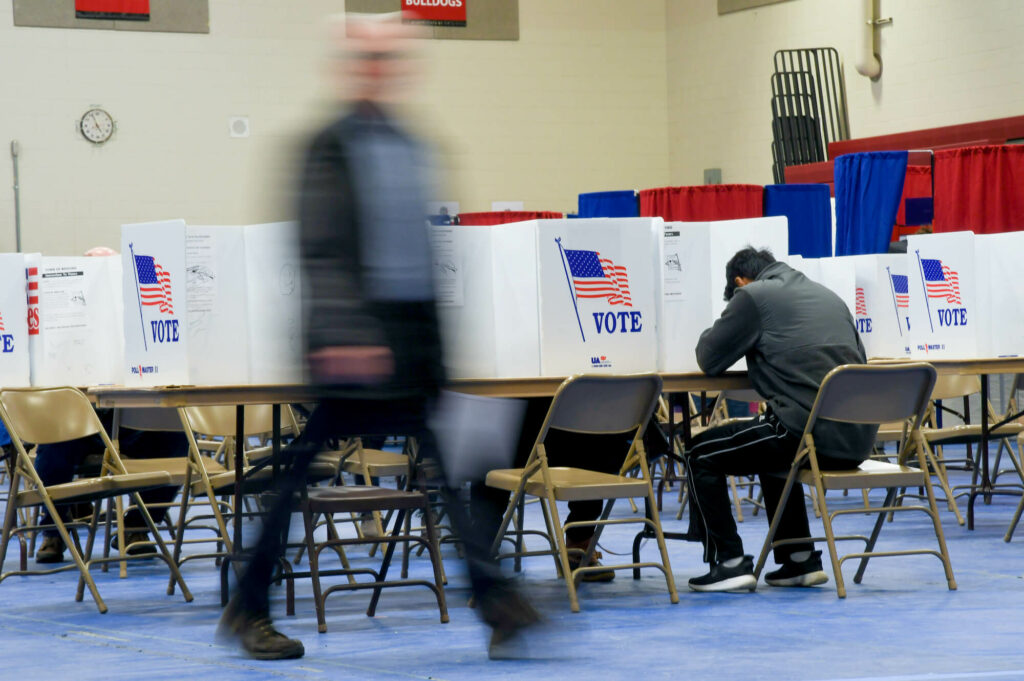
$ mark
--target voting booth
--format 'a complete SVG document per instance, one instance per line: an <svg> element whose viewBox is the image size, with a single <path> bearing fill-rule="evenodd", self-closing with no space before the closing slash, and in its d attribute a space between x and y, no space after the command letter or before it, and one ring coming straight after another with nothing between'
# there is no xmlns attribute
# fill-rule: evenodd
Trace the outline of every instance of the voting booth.
<svg viewBox="0 0 1024 681"><path fill-rule="evenodd" d="M853 316L856 312L857 306L855 266L850 257L837 257L808 259L797 256L792 256L787 260L791 267L800 271L808 278L826 287L840 297Z"/></svg>
<svg viewBox="0 0 1024 681"><path fill-rule="evenodd" d="M979 352L986 357L1024 356L1024 287L1020 275L1021 260L1024 255L1024 232L1004 232L1006 233L975 235L976 260L979 289L977 299L981 324L978 329L979 339Z"/></svg>
<svg viewBox="0 0 1024 681"><path fill-rule="evenodd" d="M190 383L187 326L188 312L185 277L186 267L186 226L184 220L165 221L122 225L121 256L123 267L122 289L124 310L124 384L131 386L181 385Z"/></svg>
<svg viewBox="0 0 1024 681"><path fill-rule="evenodd" d="M657 314L655 295L659 235L663 224L660 218L600 218L569 220L538 220L481 228L447 227L433 229L440 313L449 349L449 370L458 377L558 376L584 372L629 373L657 370Z"/></svg>
<svg viewBox="0 0 1024 681"><path fill-rule="evenodd" d="M856 274L856 294L855 321L868 358L901 358L909 355L910 313L908 276L906 268L907 258L904 254L853 255L842 259L853 263Z"/></svg>
<svg viewBox="0 0 1024 681"><path fill-rule="evenodd" d="M245 289L248 338L248 383L256 384L298 383L303 380L304 336L302 314L302 283L298 225L294 222L280 222L244 226ZM238 343L246 341L238 336Z"/></svg>
<svg viewBox="0 0 1024 681"><path fill-rule="evenodd" d="M788 252L788 223L784 216L710 222L664 222L660 249L662 276L658 291L659 315L658 370L668 372L686 372L699 371L695 351L700 334L720 316L726 305L723 295L726 283L725 266L736 252L748 246L769 249L778 260L785 260ZM745 361L741 359L732 369L745 369Z"/></svg>
<svg viewBox="0 0 1024 681"><path fill-rule="evenodd" d="M915 358L975 358L989 354L991 322L979 296L978 268L975 235L970 232L952 232L941 234L909 236L906 258L909 286L911 320L910 339L911 356Z"/></svg>
<svg viewBox="0 0 1024 681"><path fill-rule="evenodd" d="M39 386L69 385L82 386L120 383L124 377L123 354L123 308L121 301L122 261L117 256L95 257L46 257L34 259L28 280L30 299L35 299L34 321L38 322L31 345L32 384Z"/></svg>
<svg viewBox="0 0 1024 681"><path fill-rule="evenodd" d="M187 225L185 245L185 279L187 302L188 369L190 381L198 385L226 385L245 384L249 382L249 360L247 288L244 229L240 226L209 226Z"/></svg>
<svg viewBox="0 0 1024 681"><path fill-rule="evenodd" d="M30 363L26 268L26 257L20 253L0 254L0 387L25 387L30 385Z"/></svg>

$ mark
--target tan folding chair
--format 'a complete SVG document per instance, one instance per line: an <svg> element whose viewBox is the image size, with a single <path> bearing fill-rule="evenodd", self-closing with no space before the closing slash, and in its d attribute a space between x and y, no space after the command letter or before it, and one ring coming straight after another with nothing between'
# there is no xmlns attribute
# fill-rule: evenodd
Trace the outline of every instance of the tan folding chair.
<svg viewBox="0 0 1024 681"><path fill-rule="evenodd" d="M780 545L823 540L827 543L839 598L844 598L846 594L841 568L842 562L852 558L862 559L853 582L860 583L869 558L873 556L935 555L942 561L950 591L956 587L924 453L924 443L920 428L936 376L934 368L924 363L882 365L844 365L831 370L822 382L793 463L788 473L778 508L783 509L796 482L815 486L826 537L774 540L782 512L775 514L755 569L755 575L760 576L770 550ZM851 470L820 470L812 431L818 419L865 424L878 424L894 418L907 418L909 426L905 441L915 442L919 468L869 459ZM922 511L931 517L939 549L917 549L894 551L874 551L875 545L887 512ZM825 490L868 489L887 488L886 499L881 507L862 506L830 511L825 496ZM833 520L840 515L874 513L878 516L871 536L836 536L833 532ZM929 506L894 506L897 488L921 485L926 491ZM865 551L838 556L836 541L852 539L865 541Z"/></svg>
<svg viewBox="0 0 1024 681"><path fill-rule="evenodd" d="M530 555L553 555L558 573L565 577L572 611L580 612L576 584L585 572L655 567L663 572L672 603L679 602L661 525L642 439L644 429L656 406L662 385L660 377L652 373L628 376L598 376L586 375L570 377L559 387L524 468L493 470L486 477L486 485L513 493L493 545L493 552L497 554L513 517L521 507L520 500L527 496L539 497L545 521L550 549L541 551L520 551L499 555L499 558ZM596 434L633 433L632 442L618 475L597 472L582 468L550 467L544 442L551 428L577 433ZM662 562L632 563L594 567L590 562L604 527L609 524L644 523L654 532ZM607 500L599 520L560 524L556 501L576 501L581 500ZM577 568L570 570L564 530L582 526L595 526L595 533ZM646 498L652 517L608 519L616 498ZM639 468L640 476L632 479L624 474L635 467ZM514 532L519 547L523 528L521 521Z"/></svg>
<svg viewBox="0 0 1024 681"><path fill-rule="evenodd" d="M959 524L963 525L965 521L956 503L956 496L967 494L955 492L965 486L950 486L947 473L947 466L950 462L946 461L943 455L943 445L956 445L979 444L982 430L981 424L967 424L940 428L936 426L936 408L933 403L929 408L922 428L925 450L925 458L943 490L948 506L954 513ZM932 401L962 398L979 393L981 388L980 376L967 376L949 375L938 377L935 388L931 396ZM1010 422L989 431L990 441L999 441L1001 450L1009 440L1018 439L1024 432L1024 424L1017 422ZM901 460L905 461L910 452L905 452ZM990 404L988 413L995 414ZM976 460L973 465L981 465Z"/></svg>
<svg viewBox="0 0 1024 681"><path fill-rule="evenodd" d="M75 601L81 601L87 585L100 612L106 612L107 608L89 571L90 566L112 561L156 557L167 563L173 583L180 585L186 602L193 600L191 594L138 492L170 485L171 477L165 472L129 473L86 396L75 388L48 388L44 389L12 389L0 391L0 416L15 446L17 460L12 470L10 491L0 547L0 566L6 555L6 549L13 533L25 528L15 528L17 508L45 506L74 563L50 570L27 571L23 554L20 569L0 574L0 581L11 575L46 574L78 568L80 577ZM101 500L129 495L138 508L156 544L156 551L134 556L91 558ZM100 476L47 486L43 484L23 443L50 444L96 435L100 436L106 448L102 462ZM71 534L56 508L56 503L92 502L94 507L85 550L80 550L77 533ZM25 489L19 489L23 480Z"/></svg>
<svg viewBox="0 0 1024 681"><path fill-rule="evenodd" d="M234 452L236 447L243 447L243 462L263 458L269 455L269 447L250 449L246 442L236 443L236 406L231 406L180 407L178 414L189 442L189 472L175 537L174 558L181 562L198 558L218 558L232 553L232 541L225 514L244 513L244 509L236 509L229 503L235 492ZM207 497L216 526L214 537L183 540L189 503L200 497ZM263 436L272 431L272 405L246 405L244 409L244 437ZM271 467L265 467L252 474L253 466L247 464L243 472L246 476L242 491L246 494L257 494L270 488L274 472ZM332 466L314 461L308 469L307 480L314 482L330 479L336 474ZM182 558L181 553L182 543L217 542L223 549L205 553L194 553ZM220 442L213 455L205 454L201 442ZM284 408L281 416L291 426L295 425L290 409ZM219 454L223 456L225 464L219 463L215 457ZM193 517L188 522L205 519L209 516Z"/></svg>

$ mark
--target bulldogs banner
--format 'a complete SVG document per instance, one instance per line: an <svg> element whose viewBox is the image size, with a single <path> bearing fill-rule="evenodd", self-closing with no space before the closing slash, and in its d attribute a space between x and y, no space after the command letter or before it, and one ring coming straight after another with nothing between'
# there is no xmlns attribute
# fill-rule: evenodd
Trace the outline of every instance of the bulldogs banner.
<svg viewBox="0 0 1024 681"><path fill-rule="evenodd" d="M0 254L0 387L25 387L30 385L30 368L28 312L26 293L26 257L16 252L15 254Z"/></svg>
<svg viewBox="0 0 1024 681"><path fill-rule="evenodd" d="M186 263L185 259L186 225L182 219L157 222L122 225L122 243L125 361L125 385L177 385L189 383L187 322L188 316L185 282Z"/></svg>

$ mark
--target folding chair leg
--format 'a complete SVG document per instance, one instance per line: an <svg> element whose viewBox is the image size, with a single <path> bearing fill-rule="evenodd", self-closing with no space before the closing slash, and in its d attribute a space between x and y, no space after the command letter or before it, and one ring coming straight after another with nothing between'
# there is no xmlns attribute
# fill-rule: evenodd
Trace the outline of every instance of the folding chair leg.
<svg viewBox="0 0 1024 681"><path fill-rule="evenodd" d="M1023 495L1017 507L1006 533L1004 537L1004 542L1010 542L1021 517L1022 513L1024 513L1024 497Z"/></svg>
<svg viewBox="0 0 1024 681"><path fill-rule="evenodd" d="M57 530L79 571L80 576L84 581L90 592L101 614L107 612L107 608L90 573L86 564L83 559L78 547L77 533L73 540L60 517L59 513L50 499L47 496L44 500L44 504L54 522ZM77 602L83 598L76 598Z"/></svg>
<svg viewBox="0 0 1024 681"><path fill-rule="evenodd" d="M326 513L324 516L328 539L332 541L340 539L340 536L334 523L332 514ZM331 547L339 557L343 568L350 571L351 566L347 558L343 545L336 545ZM352 584L357 583L354 574L347 574L348 583Z"/></svg>
<svg viewBox="0 0 1024 681"><path fill-rule="evenodd" d="M563 568L558 551L558 546L554 539L556 533L556 529L551 520L551 515L545 503L541 503L540 505L545 523L548 539L552 557L555 563L556 574L561 578L566 578L567 573L563 572Z"/></svg>
<svg viewBox="0 0 1024 681"><path fill-rule="evenodd" d="M99 510L101 506L101 500L95 500L94 505L93 516L90 523L86 547L83 558L87 566L91 558L97 527L99 514ZM76 595L76 602L83 601L85 581L80 575Z"/></svg>
<svg viewBox="0 0 1024 681"><path fill-rule="evenodd" d="M518 505L517 506L516 525L515 557L513 563L513 570L517 573L521 572L522 568L522 554L524 543L524 538L523 531L524 527L525 505L525 496L520 496Z"/></svg>
<svg viewBox="0 0 1024 681"><path fill-rule="evenodd" d="M823 487L821 485L820 480L815 480L815 486L818 491L818 497L820 505L821 517L823 524L830 558L832 563L838 598L846 598L846 591L835 542L835 537L832 526L832 517L828 510Z"/></svg>
<svg viewBox="0 0 1024 681"><path fill-rule="evenodd" d="M580 609L575 582L569 566L564 534L557 513L556 503L549 490L548 495L541 498L541 504L547 504L550 515L553 535L552 539L557 546L558 558L565 580L569 596L571 609L575 613L579 613Z"/></svg>
<svg viewBox="0 0 1024 681"><path fill-rule="evenodd" d="M604 524L596 524L595 530L579 563L580 567L590 565L592 559L604 528ZM608 499L604 505L603 511L599 517L599 523L607 520L614 505L616 499ZM577 589L582 579L582 573L577 573L574 579Z"/></svg>
<svg viewBox="0 0 1024 681"><path fill-rule="evenodd" d="M327 629L325 617L325 605L320 582L318 553L316 549L313 533L315 528L315 515L306 507L303 511L303 517L305 528L305 537L309 563L309 568L313 589L315 610L316 612L318 633L326 633Z"/></svg>
<svg viewBox="0 0 1024 681"><path fill-rule="evenodd" d="M930 479L926 477L926 491L929 503L929 510L928 514L931 516L936 537L940 550L940 558L943 564L949 590L956 590L957 586L953 572L942 528L933 488Z"/></svg>
<svg viewBox="0 0 1024 681"><path fill-rule="evenodd" d="M735 518L736 522L743 522L743 517L741 505L736 483L735 476L729 475L731 476L727 476L729 486L731 491L735 512Z"/></svg>
<svg viewBox="0 0 1024 681"><path fill-rule="evenodd" d="M436 590L436 596L440 613L440 623L449 623L449 617L444 590L445 579L442 569L442 562L439 549L438 533L431 517L429 501L424 506L425 528L428 545L427 549L432 565Z"/></svg>
<svg viewBox="0 0 1024 681"><path fill-rule="evenodd" d="M661 527L659 514L656 508L651 512L657 544L660 552L671 603L676 605L679 601L679 597L669 559L666 542ZM650 485L650 481L648 479L648 500L653 496L653 489Z"/></svg>
<svg viewBox="0 0 1024 681"><path fill-rule="evenodd" d="M386 580L387 575L393 556L396 546L396 542L388 542L383 554L383 560L378 577L378 581L382 582ZM382 591L381 585L374 588L370 603L366 615L373 617ZM397 534L403 526L404 520L407 513L406 509L402 509L397 512L397 516L394 533Z"/></svg>
<svg viewBox="0 0 1024 681"><path fill-rule="evenodd" d="M132 493L131 497L138 509L158 548L158 555L166 562L173 577L177 582L181 589L185 602L191 602L193 597L163 539L148 510L145 506L138 492ZM173 589L167 588L167 595L173 595Z"/></svg>
<svg viewBox="0 0 1024 681"><path fill-rule="evenodd" d="M875 524L864 551L866 553L872 552L886 517L886 513L884 510L879 512ZM870 556L866 555L862 557L853 581L857 584L860 584ZM888 488L885 499L882 505L883 508L891 505L896 497L897 488Z"/></svg>
<svg viewBox="0 0 1024 681"><path fill-rule="evenodd" d="M949 510L953 512L957 520L958 524L962 526L965 522L959 510L947 479L944 465L941 466L933 453L926 447L925 452L926 464L932 467L935 475L939 482L946 497L947 503Z"/></svg>
<svg viewBox="0 0 1024 681"><path fill-rule="evenodd" d="M781 512L776 512L771 520L768 531L754 570L755 578L759 578L762 571L766 563L768 554L771 550L775 535L781 519ZM786 480L777 507L779 511L784 508L786 504L794 486L795 477L795 473L792 469Z"/></svg>

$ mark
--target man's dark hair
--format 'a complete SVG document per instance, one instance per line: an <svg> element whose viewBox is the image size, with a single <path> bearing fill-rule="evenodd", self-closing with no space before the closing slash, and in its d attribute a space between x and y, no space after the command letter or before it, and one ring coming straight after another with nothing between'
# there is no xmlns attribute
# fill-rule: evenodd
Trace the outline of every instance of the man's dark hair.
<svg viewBox="0 0 1024 681"><path fill-rule="evenodd" d="M770 250L766 249L758 250L749 246L735 253L726 266L726 275L727 283L725 289L724 298L727 302L732 298L737 287L735 279L737 277L753 280L767 267L776 262Z"/></svg>

